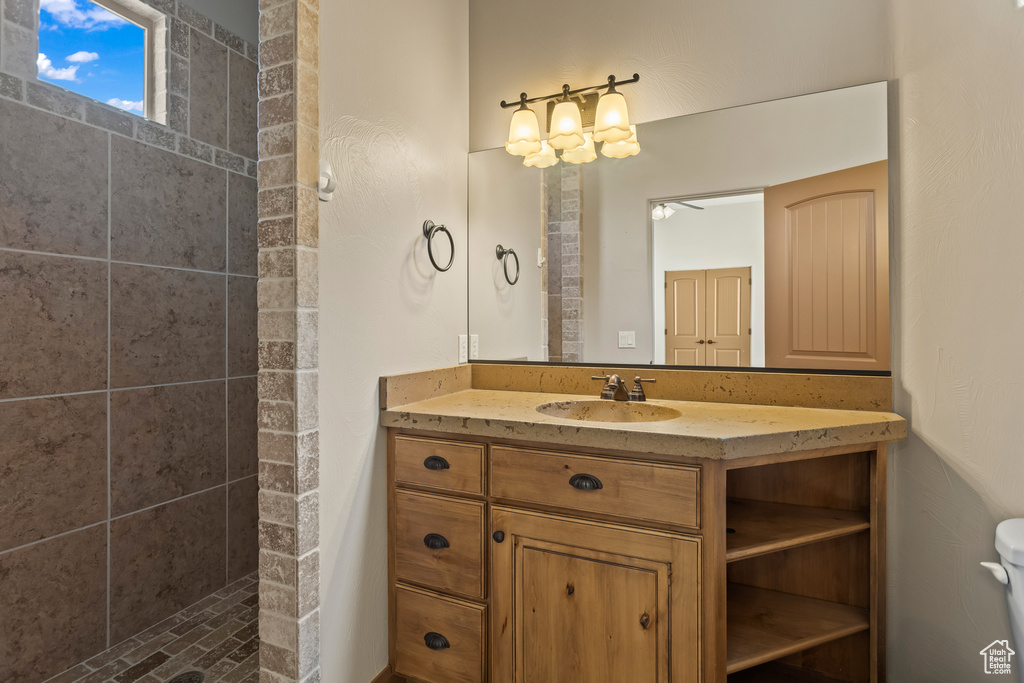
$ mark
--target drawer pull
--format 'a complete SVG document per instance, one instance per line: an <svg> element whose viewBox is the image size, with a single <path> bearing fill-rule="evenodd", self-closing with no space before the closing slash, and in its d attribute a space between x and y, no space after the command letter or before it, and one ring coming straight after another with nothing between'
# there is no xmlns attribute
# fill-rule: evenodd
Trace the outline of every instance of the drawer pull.
<svg viewBox="0 0 1024 683"><path fill-rule="evenodd" d="M441 470L450 469L450 465L448 461L442 457L433 455L426 458L423 463L425 468L429 470L439 471Z"/></svg>
<svg viewBox="0 0 1024 683"><path fill-rule="evenodd" d="M450 647L450 643L447 638L440 634L435 632L428 632L424 637L424 642L429 649L437 651L445 649Z"/></svg>
<svg viewBox="0 0 1024 683"><path fill-rule="evenodd" d="M598 490L603 488L602 482L595 476L588 474L581 473L573 476L569 479L569 484L578 490L585 491Z"/></svg>
<svg viewBox="0 0 1024 683"><path fill-rule="evenodd" d="M425 546L433 550L440 550L451 547L449 541L442 535L434 533L430 533L425 536L423 540Z"/></svg>

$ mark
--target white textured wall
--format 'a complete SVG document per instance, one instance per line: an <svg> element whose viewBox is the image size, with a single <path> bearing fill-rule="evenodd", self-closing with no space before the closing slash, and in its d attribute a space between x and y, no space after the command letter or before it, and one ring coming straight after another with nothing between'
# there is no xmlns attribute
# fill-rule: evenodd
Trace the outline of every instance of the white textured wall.
<svg viewBox="0 0 1024 683"><path fill-rule="evenodd" d="M501 146L507 136L510 113L498 107L501 100L514 100L522 90L533 96L558 92L565 81L576 87L604 83L610 73L622 78L639 71L641 83L624 87L633 121L640 122L885 79L888 75L889 40L888 23L889 1L880 0L774 0L765 3L748 0L637 0L626 4L618 0L515 0L511 1L473 0L470 7L471 93L471 150Z"/></svg>
<svg viewBox="0 0 1024 683"><path fill-rule="evenodd" d="M468 93L468 0L357 2L321 2L321 149L339 175L335 201L321 205L320 242L320 333L322 680L331 683L367 683L387 664L385 434L378 426L378 376L457 363L457 334L466 332L466 240ZM447 273L435 273L427 260L421 223L428 218L451 228L461 256Z"/></svg>
<svg viewBox="0 0 1024 683"><path fill-rule="evenodd" d="M751 267L751 343L750 366L763 368L765 361L765 329L764 202L758 194L755 199L747 195L742 201L718 200L698 202L706 208L702 211L675 205L676 212L668 218L652 222L652 249L653 263L651 289L653 296L654 359L657 364L665 364L665 335L657 333L665 329L665 272L672 271Z"/></svg>
<svg viewBox="0 0 1024 683"><path fill-rule="evenodd" d="M510 155L502 148L469 155L469 222L470 226L469 289L471 332L479 336L479 358L546 360L543 354L544 332L541 321L546 314L541 291L543 270L537 267L537 251L547 230L542 203L543 170L524 166L521 158ZM502 272L502 262L497 260L495 249L498 244L515 250L520 262L520 277L515 286L508 285ZM514 260L509 258L509 273L514 278Z"/></svg>
<svg viewBox="0 0 1024 683"><path fill-rule="evenodd" d="M1011 0L893 0L894 68L898 86L898 154L891 157L899 174L892 256L894 356L897 410L910 421L910 437L895 448L890 489L890 681L985 681L979 651L995 639L1010 636L1000 586L976 563L997 558L992 546L995 525L1003 518L1024 515L1024 368L1021 349L1024 338L1024 226L1024 12ZM1015 667L1024 667L1024 643L1017 643Z"/></svg>
<svg viewBox="0 0 1024 683"><path fill-rule="evenodd" d="M255 45L259 43L259 0L182 0L187 4L247 41Z"/></svg>

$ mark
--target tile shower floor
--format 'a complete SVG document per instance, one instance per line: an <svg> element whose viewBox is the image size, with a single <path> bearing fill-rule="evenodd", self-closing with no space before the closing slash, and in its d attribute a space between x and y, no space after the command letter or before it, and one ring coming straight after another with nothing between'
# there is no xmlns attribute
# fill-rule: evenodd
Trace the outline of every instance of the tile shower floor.
<svg viewBox="0 0 1024 683"><path fill-rule="evenodd" d="M205 675L205 683L254 683L258 681L258 577L254 572L141 633L50 679L47 683L165 683L183 672L202 671Z"/></svg>

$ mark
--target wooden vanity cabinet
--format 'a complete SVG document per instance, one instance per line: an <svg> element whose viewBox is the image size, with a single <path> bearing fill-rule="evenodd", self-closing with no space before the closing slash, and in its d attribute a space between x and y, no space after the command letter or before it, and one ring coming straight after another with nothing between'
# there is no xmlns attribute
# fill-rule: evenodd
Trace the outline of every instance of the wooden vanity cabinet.
<svg viewBox="0 0 1024 683"><path fill-rule="evenodd" d="M731 461L644 456L389 429L389 551L391 671L416 683L736 683L798 680L808 683L863 683L884 681L884 443L767 456Z"/></svg>

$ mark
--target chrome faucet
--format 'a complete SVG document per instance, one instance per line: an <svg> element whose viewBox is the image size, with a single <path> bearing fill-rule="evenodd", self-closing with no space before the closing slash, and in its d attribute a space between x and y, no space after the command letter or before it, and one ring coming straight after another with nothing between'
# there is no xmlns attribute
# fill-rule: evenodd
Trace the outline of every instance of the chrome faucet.
<svg viewBox="0 0 1024 683"><path fill-rule="evenodd" d="M655 379L642 379L638 375L634 381L634 386L632 390L627 391L626 386L626 381L616 374L602 376L593 376L592 380L599 380L605 382L600 395L601 399L613 400L627 402L641 402L646 401L646 396L641 383L652 383L656 381Z"/></svg>
<svg viewBox="0 0 1024 683"><path fill-rule="evenodd" d="M626 386L626 382L617 374L602 376L593 376L591 379L605 381L605 384L601 391L600 398L625 402L629 400L629 392Z"/></svg>

